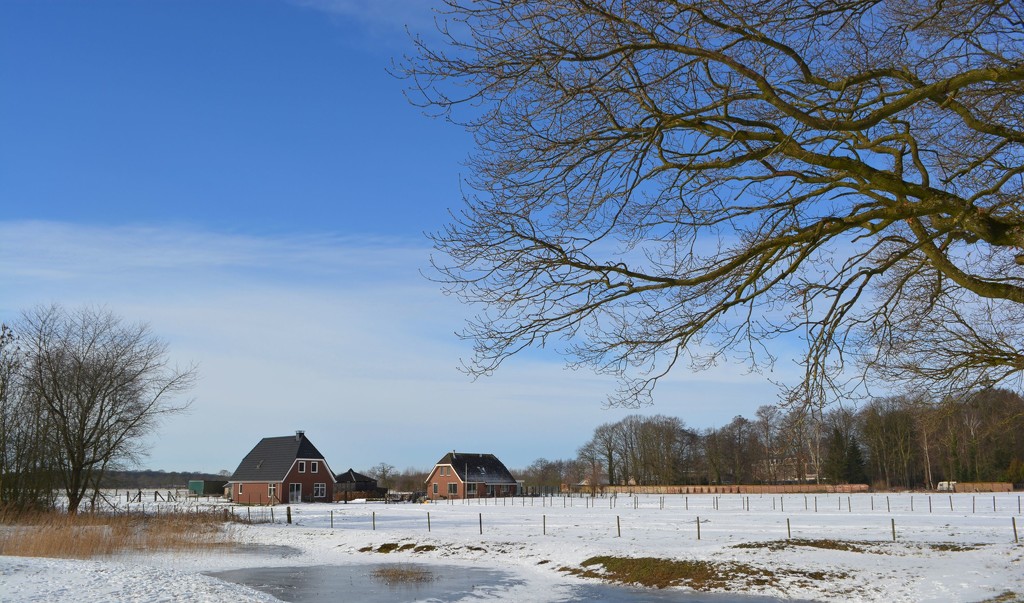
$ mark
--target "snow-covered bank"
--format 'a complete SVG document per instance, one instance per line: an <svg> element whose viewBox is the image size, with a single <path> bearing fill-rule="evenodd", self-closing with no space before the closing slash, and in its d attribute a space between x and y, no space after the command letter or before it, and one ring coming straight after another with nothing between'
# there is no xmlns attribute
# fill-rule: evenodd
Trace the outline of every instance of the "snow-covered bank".
<svg viewBox="0 0 1024 603"><path fill-rule="evenodd" d="M270 596L200 574L235 568L414 561L425 564L491 567L516 574L523 584L508 593L508 600L557 601L566 599L568 587L581 581L558 570L597 555L665 558L747 564L772 571L773 579L757 586L741 585L745 592L797 599L883 601L985 601L1008 591L1024 595L1024 544L1014 543L1013 518L1023 530L1018 493L991 495L913 495L886 495L750 497L740 495L601 499L523 499L429 505L309 504L292 505L293 524L284 524L284 507L275 509L275 524L232 525L236 540L247 545L284 545L295 550L283 557L279 546L258 554L189 553L136 555L128 559L81 562L0 557L0 599L6 601L223 600L270 601ZM807 541L828 539L855 542L848 550L821 548ZM237 515L262 514L263 509L234 508ZM382 554L380 545L397 545L405 549Z"/></svg>

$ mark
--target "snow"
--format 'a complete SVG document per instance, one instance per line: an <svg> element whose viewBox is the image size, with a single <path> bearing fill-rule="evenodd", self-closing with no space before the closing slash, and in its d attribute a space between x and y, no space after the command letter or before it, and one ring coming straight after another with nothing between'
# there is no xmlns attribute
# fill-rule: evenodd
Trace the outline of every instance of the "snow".
<svg viewBox="0 0 1024 603"><path fill-rule="evenodd" d="M244 552L148 553L112 559L83 561L0 557L0 600L7 601L253 601L277 601L268 594L203 575L207 572L253 567L410 563L486 567L514 574L517 584L491 600L561 601L583 580L557 570L596 555L632 556L745 563L774 570L779 578L746 593L793 599L883 601L985 601L1010 590L1024 596L1024 544L1014 543L1013 520L1024 533L1018 493L929 495L915 494L798 495L672 495L586 499L561 497L440 502L435 504L291 504L293 524L284 524L285 506L274 507L274 523L229 526ZM832 539L857 543L857 550L849 551L800 546L736 547L740 544L787 540L787 519L793 539ZM434 550L384 553L359 551L390 543L434 546ZM224 506L241 517L269 519L269 509ZM826 572L827 578L810 581L795 572ZM291 547L285 555L279 545Z"/></svg>

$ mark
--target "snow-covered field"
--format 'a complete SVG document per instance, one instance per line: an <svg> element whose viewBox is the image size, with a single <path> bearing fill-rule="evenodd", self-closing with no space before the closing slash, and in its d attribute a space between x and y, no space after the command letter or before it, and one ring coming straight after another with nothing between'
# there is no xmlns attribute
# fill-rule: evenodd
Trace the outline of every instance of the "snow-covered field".
<svg viewBox="0 0 1024 603"><path fill-rule="evenodd" d="M1024 544L1014 542L1013 520L1024 540L1020 494L919 494L887 495L671 495L588 499L570 498L473 500L433 504L292 504L293 524L285 524L285 506L274 507L274 524L231 525L235 538L248 553L155 553L108 560L80 561L0 557L0 601L276 601L268 594L203 575L210 572L250 567L345 565L394 562L495 568L514 575L517 584L501 593L489 593L489 600L560 601L582 580L558 570L597 555L648 557L742 563L771 570L775 577L756 587L744 586L742 592L797 599L874 601L984 601L1011 592L1018 594L1000 601L1024 600ZM798 543L818 539L854 542L853 550L837 550ZM269 520L268 509L224 506L239 516ZM388 544L406 545L406 549L385 554L376 550ZM280 548L267 547L263 554L259 545L283 545L295 549L283 557ZM149 501L146 512L162 507Z"/></svg>

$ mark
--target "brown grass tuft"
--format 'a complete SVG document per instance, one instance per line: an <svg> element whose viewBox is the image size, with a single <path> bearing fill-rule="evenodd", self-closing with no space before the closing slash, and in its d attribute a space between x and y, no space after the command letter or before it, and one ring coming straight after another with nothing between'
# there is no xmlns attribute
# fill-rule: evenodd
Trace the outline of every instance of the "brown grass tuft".
<svg viewBox="0 0 1024 603"><path fill-rule="evenodd" d="M156 516L87 514L70 515L54 512L24 513L0 512L0 555L38 557L84 559L136 551L196 551L215 546L229 546L232 539L219 516L206 513L169 513Z"/></svg>
<svg viewBox="0 0 1024 603"><path fill-rule="evenodd" d="M413 583L423 583L432 581L436 578L430 570L410 566L400 565L380 568L373 570L372 575L377 580L386 584Z"/></svg>

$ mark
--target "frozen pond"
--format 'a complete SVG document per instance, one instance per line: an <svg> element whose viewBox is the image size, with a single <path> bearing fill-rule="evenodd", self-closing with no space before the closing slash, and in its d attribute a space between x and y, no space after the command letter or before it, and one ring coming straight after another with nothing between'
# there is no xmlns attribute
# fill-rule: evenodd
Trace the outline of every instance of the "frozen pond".
<svg viewBox="0 0 1024 603"><path fill-rule="evenodd" d="M396 603L418 601L447 602L498 599L507 599L510 590L523 584L523 580L509 573L498 570L449 565L400 563L358 565L251 568L209 573L213 577L251 587L290 603L307 603L317 602L343 594L344 599L369 603ZM727 594L710 594L665 590L641 589L603 584L586 584L567 587L565 597L556 599L567 603L586 602L626 603L639 601L693 603L778 603L780 599ZM426 581L385 581L375 577L375 572L390 570L405 571L430 576Z"/></svg>

